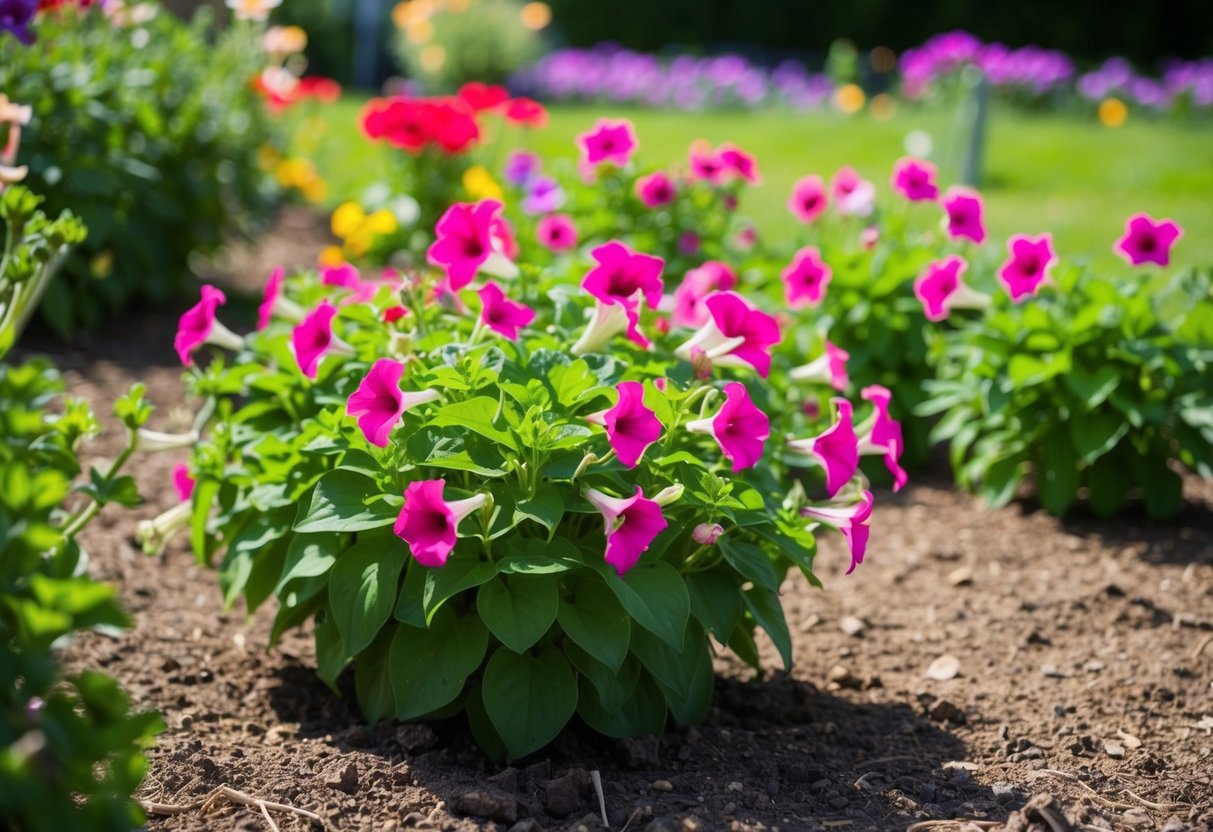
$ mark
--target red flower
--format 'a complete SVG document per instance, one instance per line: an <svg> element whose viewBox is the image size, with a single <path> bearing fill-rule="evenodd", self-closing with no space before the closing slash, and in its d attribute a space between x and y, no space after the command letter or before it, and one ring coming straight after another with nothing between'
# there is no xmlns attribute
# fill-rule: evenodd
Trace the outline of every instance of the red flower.
<svg viewBox="0 0 1213 832"><path fill-rule="evenodd" d="M458 90L457 97L463 102L474 112L492 111L509 101L509 95L506 89L498 85L487 85L481 82L473 81L465 84Z"/></svg>
<svg viewBox="0 0 1213 832"><path fill-rule="evenodd" d="M462 153L480 138L479 126L466 104L458 98L433 99L429 104L435 141L442 150L451 155Z"/></svg>
<svg viewBox="0 0 1213 832"><path fill-rule="evenodd" d="M327 104L338 100L342 91L339 83L332 79L321 76L305 76L300 78L295 90L295 97L299 99L311 97Z"/></svg>
<svg viewBox="0 0 1213 832"><path fill-rule="evenodd" d="M507 121L517 125L536 128L544 128L548 122L548 115L546 109L539 103L531 98L519 97L508 102L504 115Z"/></svg>

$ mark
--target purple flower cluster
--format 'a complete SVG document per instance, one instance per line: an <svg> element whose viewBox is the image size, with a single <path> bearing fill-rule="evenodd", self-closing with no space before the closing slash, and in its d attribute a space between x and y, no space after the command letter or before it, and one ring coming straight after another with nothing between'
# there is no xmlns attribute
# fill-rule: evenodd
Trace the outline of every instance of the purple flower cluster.
<svg viewBox="0 0 1213 832"><path fill-rule="evenodd" d="M1077 83L1077 90L1084 99L1099 101L1110 96L1119 97L1148 109L1167 110L1187 95L1195 107L1202 108L1213 106L1213 58L1190 62L1176 61L1166 66L1161 81L1138 75L1126 60L1116 57L1108 60L1098 68L1081 76Z"/></svg>
<svg viewBox="0 0 1213 832"><path fill-rule="evenodd" d="M933 36L921 46L904 52L899 62L903 80L902 92L909 98L918 98L928 93L935 81L965 66L975 66L982 70L995 88L1018 91L1036 97L1043 96L1064 88L1074 76L1075 70L1072 61L1063 53L1034 46L1013 49L999 43L984 43L976 37L962 30Z"/></svg>
<svg viewBox="0 0 1213 832"><path fill-rule="evenodd" d="M682 54L667 61L658 56L634 52L609 43L589 49L563 49L554 52L510 78L510 87L523 94L550 101L602 101L689 110L734 106L750 108L778 104L801 110L817 109L827 103L833 91L833 84L826 76L810 74L800 62L788 61L769 71L734 53L702 58Z"/></svg>

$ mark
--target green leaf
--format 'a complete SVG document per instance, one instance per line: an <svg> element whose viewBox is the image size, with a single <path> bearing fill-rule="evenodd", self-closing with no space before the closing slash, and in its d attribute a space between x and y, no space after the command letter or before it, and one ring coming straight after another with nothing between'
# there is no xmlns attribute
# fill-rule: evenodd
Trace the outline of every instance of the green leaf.
<svg viewBox="0 0 1213 832"><path fill-rule="evenodd" d="M631 695L622 707L613 711L604 707L594 686L587 676L580 679L577 712L588 725L596 731L607 736L621 738L660 734L664 729L667 717L667 703L661 689L649 673L641 670Z"/></svg>
<svg viewBox="0 0 1213 832"><path fill-rule="evenodd" d="M992 507L1000 507L1006 505L1013 497L1017 488L1023 477L1022 459L1017 457L996 459L985 470L982 477L982 493L987 503Z"/></svg>
<svg viewBox="0 0 1213 832"><path fill-rule="evenodd" d="M1181 478L1168 467L1166 455L1155 446L1151 450L1155 452L1148 456L1134 454L1130 457L1132 469L1145 501L1147 512L1151 517L1162 519L1170 517L1179 511L1183 503Z"/></svg>
<svg viewBox="0 0 1213 832"><path fill-rule="evenodd" d="M276 595L281 595L285 586L296 579L326 576L336 561L338 555L345 547L348 536L331 534L292 534L282 574L274 591Z"/></svg>
<svg viewBox="0 0 1213 832"><path fill-rule="evenodd" d="M476 615L458 617L446 606L436 611L427 630L400 624L392 641L389 656L391 682L396 708L396 717L402 721L421 717L452 702L461 692L467 679L480 665L487 650L489 633Z"/></svg>
<svg viewBox="0 0 1213 832"><path fill-rule="evenodd" d="M385 718L393 716L395 712L395 702L391 681L389 657L391 644L397 630L397 626L390 626L381 632L372 645L359 655L355 667L355 687L357 700L364 719L372 725Z"/></svg>
<svg viewBox="0 0 1213 832"><path fill-rule="evenodd" d="M544 484L537 491L533 497L516 496L513 523L516 525L527 519L532 520L546 528L549 532L556 527L564 513L564 504L560 491L552 485Z"/></svg>
<svg viewBox="0 0 1213 832"><path fill-rule="evenodd" d="M785 669L790 671L792 663L792 647L791 638L778 593L755 587L743 592L743 598L747 609L757 622L767 633L779 652Z"/></svg>
<svg viewBox="0 0 1213 832"><path fill-rule="evenodd" d="M618 576L612 567L604 563L596 563L595 567L615 595L637 624L656 635L672 647L681 649L690 612L689 594L684 580L673 567L663 561L637 565L622 576Z"/></svg>
<svg viewBox="0 0 1213 832"><path fill-rule="evenodd" d="M457 553L441 568L424 568L424 586L422 592L422 606L427 624L433 619L436 612L446 601L464 591L479 586L494 577L496 570L492 564L474 557L461 556ZM399 606L396 618L401 618ZM406 602L402 595L401 602Z"/></svg>
<svg viewBox="0 0 1213 832"><path fill-rule="evenodd" d="M675 650L646 632L638 631L633 637L632 650L662 689L671 712L680 726L701 722L707 715L714 687L714 677L707 637L701 626L691 625L688 629L685 646L680 650Z"/></svg>
<svg viewBox="0 0 1213 832"><path fill-rule="evenodd" d="M691 612L703 627L711 631L721 643L725 643L739 622L743 609L740 586L726 569L714 569L709 571L690 574L685 577L690 596Z"/></svg>
<svg viewBox="0 0 1213 832"><path fill-rule="evenodd" d="M384 501L382 490L376 481L354 471L336 469L323 475L317 483L308 506L295 521L294 530L303 533L334 532L351 532L378 528L392 524L399 513Z"/></svg>
<svg viewBox="0 0 1213 832"><path fill-rule="evenodd" d="M1118 370L1114 366L1102 365L1092 372L1080 367L1074 368L1063 377L1066 384L1077 397L1086 410L1092 410L1102 404L1117 387L1121 378Z"/></svg>
<svg viewBox="0 0 1213 832"><path fill-rule="evenodd" d="M601 580L587 572L568 581L568 595L560 600L557 616L560 626L572 641L602 664L615 671L619 670L627 656L631 633L630 619L627 612L616 598L603 590Z"/></svg>
<svg viewBox="0 0 1213 832"><path fill-rule="evenodd" d="M485 396L482 396L442 406L431 415L428 421L430 425L441 427L457 427L472 431L516 451L519 450L512 434L495 426L493 421L498 409L498 400Z"/></svg>
<svg viewBox="0 0 1213 832"><path fill-rule="evenodd" d="M1113 411L1104 411L1083 415L1073 414L1068 421L1071 439L1078 456L1084 463L1091 464L1112 449L1128 431L1129 423Z"/></svg>
<svg viewBox="0 0 1213 832"><path fill-rule="evenodd" d="M1075 499L1078 480L1077 461L1066 430L1057 427L1047 433L1043 439L1035 463L1037 476L1036 483L1038 498L1049 513L1058 516L1063 515Z"/></svg>
<svg viewBox="0 0 1213 832"><path fill-rule="evenodd" d="M192 496L191 529L191 546L199 563L206 563L212 551L208 546L208 538L206 530L211 510L220 490L220 483L214 480L206 479L199 479L195 486Z"/></svg>
<svg viewBox="0 0 1213 832"><path fill-rule="evenodd" d="M404 542L393 534L377 534L363 537L338 557L330 575L329 596L332 617L345 643L348 655L356 656L370 644L392 615L400 574L406 562L407 552Z"/></svg>
<svg viewBox="0 0 1213 832"><path fill-rule="evenodd" d="M576 670L584 677L589 679L597 692L599 701L606 711L616 711L622 708L633 692L641 669L641 663L633 656L616 668L612 668L598 660L572 641L566 641L564 645L565 655Z"/></svg>
<svg viewBox="0 0 1213 832"><path fill-rule="evenodd" d="M321 680L336 692L336 680L348 662L350 653L346 650L338 628L330 615L322 618L318 616L314 634L317 662L317 673Z"/></svg>
<svg viewBox="0 0 1213 832"><path fill-rule="evenodd" d="M504 647L498 648L486 666L483 679L483 698L486 710L509 755L516 759L537 751L553 740L575 712L578 699L578 688L575 675L565 657L549 643L536 655L528 654L520 655Z"/></svg>
<svg viewBox="0 0 1213 832"><path fill-rule="evenodd" d="M1083 473L1088 489L1088 498L1093 510L1100 516L1109 516L1122 506L1133 483L1132 469L1121 450L1102 457Z"/></svg>
<svg viewBox="0 0 1213 832"><path fill-rule="evenodd" d="M727 561L731 565L741 574L761 587L774 591L778 590L781 579L770 558L763 549L749 542L720 538L717 545Z"/></svg>
<svg viewBox="0 0 1213 832"><path fill-rule="evenodd" d="M536 643L548 630L556 619L559 600L556 578L542 575L529 575L512 578L497 577L481 585L477 597L477 610L482 620L496 638L516 653L523 653Z"/></svg>

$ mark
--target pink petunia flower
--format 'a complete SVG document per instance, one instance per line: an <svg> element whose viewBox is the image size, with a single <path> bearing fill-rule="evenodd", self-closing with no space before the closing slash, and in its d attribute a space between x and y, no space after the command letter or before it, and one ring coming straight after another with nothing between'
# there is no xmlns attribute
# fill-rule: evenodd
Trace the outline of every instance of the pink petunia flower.
<svg viewBox="0 0 1213 832"><path fill-rule="evenodd" d="M849 376L847 370L847 364L850 354L826 340L824 353L813 361L792 369L789 373L790 380L801 382L817 382L829 385L839 392L844 392L849 385Z"/></svg>
<svg viewBox="0 0 1213 832"><path fill-rule="evenodd" d="M736 275L728 265L718 261L708 260L698 267L687 272L679 286L673 291L674 307L672 317L674 326L693 328L703 326L711 316L704 302L714 291L732 289L736 283Z"/></svg>
<svg viewBox="0 0 1213 832"><path fill-rule="evenodd" d="M536 234L539 242L553 252L560 252L570 250L576 247L578 240L578 233L573 219L568 214L551 214L540 219L537 225Z"/></svg>
<svg viewBox="0 0 1213 832"><path fill-rule="evenodd" d="M286 297L281 288L285 279L285 269L280 266L273 270L264 288L263 299L258 309L258 319L257 330L261 331L268 327L273 317L281 317L294 322L300 321L307 312L293 301Z"/></svg>
<svg viewBox="0 0 1213 832"><path fill-rule="evenodd" d="M292 344L298 365L306 377L315 380L321 359L328 353L347 355L353 355L353 349L334 335L332 331L332 321L338 311L329 300L325 298L316 309L306 315L303 319L292 331Z"/></svg>
<svg viewBox="0 0 1213 832"><path fill-rule="evenodd" d="M172 473L174 487L180 502L185 502L189 500L196 484L196 480L190 475L188 466L184 464L179 464L173 468Z"/></svg>
<svg viewBox="0 0 1213 832"><path fill-rule="evenodd" d="M724 389L726 401L715 416L690 422L685 427L691 431L711 434L720 446L724 456L733 463L733 471L737 472L753 466L760 460L765 443L770 434L769 417L753 403L744 384L732 381Z"/></svg>
<svg viewBox="0 0 1213 832"><path fill-rule="evenodd" d="M199 302L182 314L174 341L174 347L183 365L188 367L194 365L193 353L205 344L211 344L235 351L242 349L244 345L244 340L234 333L217 320L216 315L217 308L226 303L226 296L221 290L205 283L200 290L201 298Z"/></svg>
<svg viewBox="0 0 1213 832"><path fill-rule="evenodd" d="M479 494L466 499L447 502L443 496L445 482L441 479L410 482L404 493L405 500L394 526L394 532L407 543L414 558L425 567L442 567L456 544L458 524L466 517L486 504L487 495Z"/></svg>
<svg viewBox="0 0 1213 832"><path fill-rule="evenodd" d="M941 261L932 261L915 281L914 290L916 296L922 304L926 318L934 322L945 320L953 308L980 308L989 304L989 297L971 289L962 281L962 276L967 267L967 262L961 257L953 255Z"/></svg>
<svg viewBox="0 0 1213 832"><path fill-rule="evenodd" d="M600 119L592 130L578 135L577 143L582 152L584 164L595 166L604 163L612 163L619 167L626 167L637 146L637 142L632 123L625 119L618 120Z"/></svg>
<svg viewBox="0 0 1213 832"><path fill-rule="evenodd" d="M706 140L698 139L692 143L689 152L690 177L694 180L703 180L713 184L718 184L722 182L727 171L724 161Z"/></svg>
<svg viewBox="0 0 1213 832"><path fill-rule="evenodd" d="M1126 219L1124 235L1114 245L1114 251L1134 267L1150 262L1160 266L1169 266L1171 248L1183 236L1183 229L1172 219L1155 220L1147 214L1139 213Z"/></svg>
<svg viewBox="0 0 1213 832"><path fill-rule="evenodd" d="M816 247L809 246L800 249L794 256L792 262L782 270L781 276L785 289L785 297L790 308L797 309L820 304L824 297L826 288L832 277L832 271L829 265L825 263Z"/></svg>
<svg viewBox="0 0 1213 832"><path fill-rule="evenodd" d="M983 219L984 208L982 199L978 193L967 188L953 187L947 192L942 203L946 213L944 225L949 236L953 239L966 238L977 244L984 242L986 235Z"/></svg>
<svg viewBox="0 0 1213 832"><path fill-rule="evenodd" d="M787 447L793 454L811 458L825 470L827 495L832 498L853 478L858 468L858 442L853 423L853 408L850 402L842 398L833 398L832 402L838 410L838 420L819 436L787 441Z"/></svg>
<svg viewBox="0 0 1213 832"><path fill-rule="evenodd" d="M732 144L722 144L716 151L725 169L726 176L736 176L751 184L758 185L762 180L755 157Z"/></svg>
<svg viewBox="0 0 1213 832"><path fill-rule="evenodd" d="M898 463L905 448L901 424L890 416L889 410L892 394L886 387L879 385L871 385L861 389L861 397L874 405L873 413L855 429L859 437L859 452L861 456L870 455L883 456L886 466L894 478L894 492L899 491L908 482L908 476Z"/></svg>
<svg viewBox="0 0 1213 832"><path fill-rule="evenodd" d="M606 429L608 440L622 464L629 469L636 466L647 448L661 436L663 426L653 411L643 404L643 385L637 381L625 381L617 384L618 400L615 406L587 417L588 421L601 425Z"/></svg>
<svg viewBox="0 0 1213 832"><path fill-rule="evenodd" d="M699 523L694 529L692 533L693 540L702 546L711 546L715 544L724 531L723 527L718 524Z"/></svg>
<svg viewBox="0 0 1213 832"><path fill-rule="evenodd" d="M704 302L711 318L691 338L677 349L675 355L690 362L698 350L710 365L730 367L751 366L764 378L770 373L770 349L781 340L780 326L774 317L752 306L742 296L730 291L712 293Z"/></svg>
<svg viewBox="0 0 1213 832"><path fill-rule="evenodd" d="M796 182L786 205L789 211L802 223L811 224L825 211L828 205L828 199L824 182L820 176L811 175L802 178Z"/></svg>
<svg viewBox="0 0 1213 832"><path fill-rule="evenodd" d="M647 208L654 208L674 202L676 190L674 183L664 171L657 171L636 180L635 187L636 194Z"/></svg>
<svg viewBox="0 0 1213 832"><path fill-rule="evenodd" d="M590 254L598 264L588 272L582 283L582 288L596 299L596 306L590 323L571 351L577 356L598 348L620 331L625 331L633 342L646 349L651 343L638 329L641 304L645 303L651 308L657 308L662 299L663 283L661 275L665 263L662 258L634 251L620 241L612 241L592 249Z"/></svg>
<svg viewBox="0 0 1213 832"><path fill-rule="evenodd" d="M1058 259L1052 247L1052 234L1045 233L1033 238L1026 235L1015 235L1008 240L1007 247L1009 256L1000 269L998 273L1012 300L1018 303L1023 297L1037 294L1041 285L1049 278L1048 272Z"/></svg>
<svg viewBox="0 0 1213 832"><path fill-rule="evenodd" d="M509 300L496 282L489 281L478 292L482 305L480 321L490 329L511 341L517 341L520 329L529 325L535 319L535 311L524 304Z"/></svg>
<svg viewBox="0 0 1213 832"><path fill-rule="evenodd" d="M430 263L444 268L450 290L456 293L473 281L478 271L483 269L507 276L514 271L513 265L502 253L495 251L494 225L503 206L499 201L488 199L474 204L457 203L450 206L436 224L436 239L427 250L427 258Z"/></svg>
<svg viewBox="0 0 1213 832"><path fill-rule="evenodd" d="M845 166L836 172L831 181L830 190L835 206L839 213L846 216L868 217L875 208L875 189L872 183L864 179L851 167Z"/></svg>
<svg viewBox="0 0 1213 832"><path fill-rule="evenodd" d="M868 522L872 513L873 496L870 491L864 490L858 502L852 502L842 505L834 504L807 506L801 509L802 516L840 530L843 534L850 551L851 562L846 574L851 574L857 566L863 562L869 538L869 529Z"/></svg>
<svg viewBox="0 0 1213 832"><path fill-rule="evenodd" d="M937 200L939 193L936 182L937 168L933 163L911 157L904 157L895 163L892 178L892 187L910 202Z"/></svg>
<svg viewBox="0 0 1213 832"><path fill-rule="evenodd" d="M604 560L622 576L634 566L653 541L667 526L660 505L655 501L644 497L641 487L637 486L634 495L628 498L614 498L594 489L588 489L583 496L603 515L606 546Z"/></svg>
<svg viewBox="0 0 1213 832"><path fill-rule="evenodd" d="M350 263L344 262L336 265L325 266L320 269L321 283L325 285L350 289L356 289L361 282L361 274L358 268Z"/></svg>
<svg viewBox="0 0 1213 832"><path fill-rule="evenodd" d="M436 401L439 397L438 391L430 389L417 392L404 393L399 386L405 367L404 363L383 357L375 362L347 401L347 414L357 419L358 425L368 442L380 448L387 447L390 434L400 422L406 410L428 402Z"/></svg>

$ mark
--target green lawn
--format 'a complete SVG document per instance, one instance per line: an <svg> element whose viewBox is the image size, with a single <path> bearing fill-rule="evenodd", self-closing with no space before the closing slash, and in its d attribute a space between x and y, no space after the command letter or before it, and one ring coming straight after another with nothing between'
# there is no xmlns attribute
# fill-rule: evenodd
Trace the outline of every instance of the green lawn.
<svg viewBox="0 0 1213 832"><path fill-rule="evenodd" d="M1072 115L1031 115L995 107L990 124L984 184L989 230L996 238L1019 232L1052 231L1061 255L1086 255L1103 264L1117 263L1109 251L1127 215L1140 210L1177 220L1186 230L1174 257L1182 265L1213 264L1213 129L1132 119L1120 128L1110 129ZM851 164L886 192L890 165L903 154L906 134L919 129L930 134L939 152L955 144L952 113L938 111L912 112L904 108L886 121L827 113L734 112L689 114L624 108L560 107L552 109L549 128L527 136L512 129L501 139L507 143L525 141L545 156L575 156L573 138L602 115L632 119L640 140L640 163L651 168L684 157L691 140L732 141L756 155L766 181L743 201L742 208L768 237L793 233L794 221L782 207L793 180L810 172L829 177L840 165ZM332 201L354 196L385 173L385 149L365 143L356 126L362 100L348 98L324 111L324 128L307 132L321 173L329 180ZM945 182L953 178L951 169L943 167Z"/></svg>

